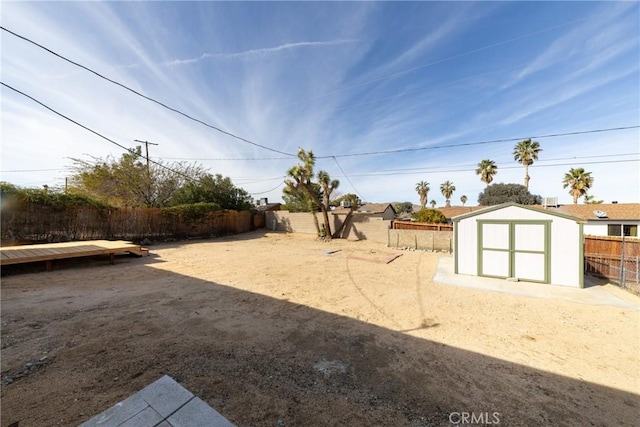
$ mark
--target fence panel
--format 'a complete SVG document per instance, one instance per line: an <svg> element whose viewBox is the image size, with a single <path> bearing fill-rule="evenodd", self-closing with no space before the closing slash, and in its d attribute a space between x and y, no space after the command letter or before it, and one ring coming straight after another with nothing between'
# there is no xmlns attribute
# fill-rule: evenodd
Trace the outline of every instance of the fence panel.
<svg viewBox="0 0 640 427"><path fill-rule="evenodd" d="M585 261L584 265L586 273L606 278L619 285L630 290L636 294L640 294L640 239L635 238L606 236L585 236L584 247L584 251Z"/></svg>
<svg viewBox="0 0 640 427"><path fill-rule="evenodd" d="M126 208L113 209L73 208L58 210L45 206L30 204L19 208L3 208L1 218L1 237L4 245L14 242L30 243L104 239L116 239L133 240L169 238L206 237L247 232L251 230L252 214L247 211L215 211L198 218L191 218L180 212L168 212L161 209L146 208L142 209Z"/></svg>
<svg viewBox="0 0 640 427"><path fill-rule="evenodd" d="M394 220L392 223L392 228L400 230L420 230L443 231L453 231L453 225L445 224L434 224L415 222L410 221Z"/></svg>

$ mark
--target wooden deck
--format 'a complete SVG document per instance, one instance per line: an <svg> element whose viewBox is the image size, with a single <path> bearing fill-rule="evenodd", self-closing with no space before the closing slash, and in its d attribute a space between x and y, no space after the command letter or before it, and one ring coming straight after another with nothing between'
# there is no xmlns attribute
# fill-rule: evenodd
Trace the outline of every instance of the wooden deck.
<svg viewBox="0 0 640 427"><path fill-rule="evenodd" d="M131 242L121 241L93 240L95 241L90 241L55 243L5 247L0 248L0 266L24 263L38 262L42 261L46 262L47 270L51 270L53 260L101 255L109 255L111 265L115 260L115 255L131 253L140 256L145 256L149 254L148 250Z"/></svg>

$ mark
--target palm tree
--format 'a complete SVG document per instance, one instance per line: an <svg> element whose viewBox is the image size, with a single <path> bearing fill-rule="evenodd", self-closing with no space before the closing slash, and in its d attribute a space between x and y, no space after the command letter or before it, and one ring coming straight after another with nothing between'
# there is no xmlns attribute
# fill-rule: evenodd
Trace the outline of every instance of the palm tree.
<svg viewBox="0 0 640 427"><path fill-rule="evenodd" d="M535 162L533 161L538 159L538 155L540 151L542 151L538 142L537 141L533 141L529 138L518 143L514 148L514 160L520 163L525 166L525 177L524 184L528 191L529 180L530 182L530 177L528 173L528 167Z"/></svg>
<svg viewBox="0 0 640 427"><path fill-rule="evenodd" d="M425 208L427 201L428 192L430 191L429 183L424 181L421 181L416 184L416 190L419 195L420 199L421 209L425 209Z"/></svg>
<svg viewBox="0 0 640 427"><path fill-rule="evenodd" d="M591 176L591 172L587 172L582 168L571 168L569 172L564 174L563 184L563 188L570 188L569 192L573 198L573 203L576 204L579 198L586 195L588 190L590 189L593 183L593 179Z"/></svg>
<svg viewBox="0 0 640 427"><path fill-rule="evenodd" d="M493 176L497 174L497 170L498 168L494 161L486 159L479 162L475 171L477 175L479 175L482 182L486 183L487 187L493 180Z"/></svg>
<svg viewBox="0 0 640 427"><path fill-rule="evenodd" d="M590 195L586 194L584 196L584 203L587 204L602 204L604 200L600 200L596 199L594 195Z"/></svg>
<svg viewBox="0 0 640 427"><path fill-rule="evenodd" d="M430 203L432 209L434 209L436 206L437 202L435 200L431 200Z"/></svg>
<svg viewBox="0 0 640 427"><path fill-rule="evenodd" d="M441 193L442 193L446 200L445 207L450 207L450 199L453 193L456 189L452 182L451 182L447 180L440 186Z"/></svg>
<svg viewBox="0 0 640 427"><path fill-rule="evenodd" d="M464 206L468 199L466 195L462 195L464 196L461 196L460 200L461 200L463 206Z"/></svg>

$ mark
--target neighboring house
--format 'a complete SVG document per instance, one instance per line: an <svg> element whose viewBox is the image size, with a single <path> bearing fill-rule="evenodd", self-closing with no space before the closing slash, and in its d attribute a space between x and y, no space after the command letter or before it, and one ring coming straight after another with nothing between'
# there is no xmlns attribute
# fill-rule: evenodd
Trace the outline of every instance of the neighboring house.
<svg viewBox="0 0 640 427"><path fill-rule="evenodd" d="M393 220L397 214L391 203L364 203L354 210L353 215L365 215L371 217L381 218L384 220ZM330 212L335 215L344 215L349 214L350 208L346 207L338 207Z"/></svg>
<svg viewBox="0 0 640 427"><path fill-rule="evenodd" d="M639 237L638 233L640 225L640 203L616 203L612 204L578 204L562 205L555 207L548 207L536 206L537 208L552 212L556 212L573 216L586 220L584 231L584 235L628 237Z"/></svg>
<svg viewBox="0 0 640 427"><path fill-rule="evenodd" d="M584 262L583 244L584 238L583 231L585 220L556 211L544 210L538 207L507 203L488 207L454 217L454 272L460 274L500 278L515 278L519 280L583 288Z"/></svg>
<svg viewBox="0 0 640 427"><path fill-rule="evenodd" d="M281 203L268 203L268 199L266 198L262 198L257 201L256 205L256 209L258 212L275 211L280 211L281 209Z"/></svg>
<svg viewBox="0 0 640 427"><path fill-rule="evenodd" d="M446 217L448 225L453 223L452 217L461 215L473 212L482 209L486 208L486 206L452 206L448 207L439 207L435 209L438 210Z"/></svg>

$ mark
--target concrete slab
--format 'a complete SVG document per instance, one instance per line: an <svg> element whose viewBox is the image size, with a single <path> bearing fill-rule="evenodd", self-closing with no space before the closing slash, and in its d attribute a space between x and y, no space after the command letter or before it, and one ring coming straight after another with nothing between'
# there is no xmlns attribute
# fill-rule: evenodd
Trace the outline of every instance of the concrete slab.
<svg viewBox="0 0 640 427"><path fill-rule="evenodd" d="M223 416L183 387L170 377L165 375L140 391L87 421L80 427L179 427L183 426L194 427L202 426L219 427L234 427L231 423Z"/></svg>
<svg viewBox="0 0 640 427"><path fill-rule="evenodd" d="M582 289L562 286L523 282L511 282L504 279L498 279L454 274L454 262L452 256L443 256L439 260L436 274L433 279L435 283L510 294L537 298L558 300L590 305L610 306L635 311L640 311L640 305L631 303L622 299L599 286L593 286Z"/></svg>
<svg viewBox="0 0 640 427"><path fill-rule="evenodd" d="M168 421L172 427L234 427L229 421L199 398L196 397L190 400L187 404L171 416Z"/></svg>
<svg viewBox="0 0 640 427"><path fill-rule="evenodd" d="M170 377L165 375L158 380L141 390L138 394L164 418L168 417L188 402L194 395L190 392L181 386L174 380Z"/></svg>
<svg viewBox="0 0 640 427"><path fill-rule="evenodd" d="M163 422L164 418L150 406L149 406L141 412L138 413L120 425L120 427L127 427L150 426L154 426L159 423Z"/></svg>
<svg viewBox="0 0 640 427"><path fill-rule="evenodd" d="M126 422L129 419L148 408L148 404L142 397L137 394L135 394L118 403L100 414L99 414L82 424L81 427L90 427L119 426Z"/></svg>

